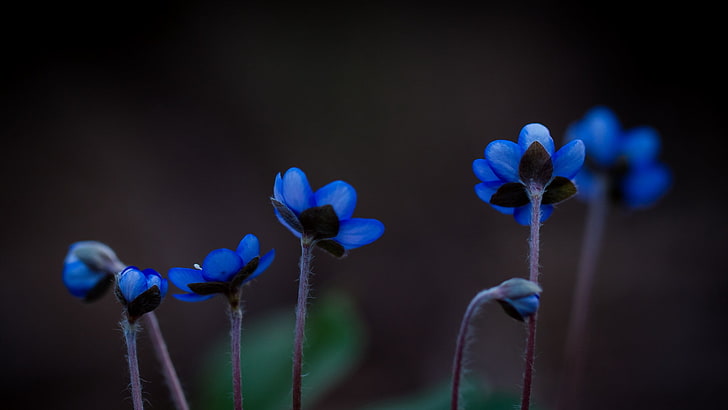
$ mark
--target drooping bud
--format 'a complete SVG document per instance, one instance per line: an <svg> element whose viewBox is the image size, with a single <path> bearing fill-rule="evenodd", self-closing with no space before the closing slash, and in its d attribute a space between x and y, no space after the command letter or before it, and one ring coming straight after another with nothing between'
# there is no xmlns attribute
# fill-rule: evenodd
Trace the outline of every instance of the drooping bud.
<svg viewBox="0 0 728 410"><path fill-rule="evenodd" d="M504 282L496 288L498 296L497 300L508 315L519 321L523 321L536 313L538 309L539 305L540 294L542 290L538 284L528 280L520 278L513 278Z"/></svg>
<svg viewBox="0 0 728 410"><path fill-rule="evenodd" d="M114 275L124 269L124 264L120 262L113 250L105 244L95 241L80 241L71 245L64 261L62 276L63 281L66 287L72 295L81 298L87 302L94 301L103 295L114 281Z"/></svg>

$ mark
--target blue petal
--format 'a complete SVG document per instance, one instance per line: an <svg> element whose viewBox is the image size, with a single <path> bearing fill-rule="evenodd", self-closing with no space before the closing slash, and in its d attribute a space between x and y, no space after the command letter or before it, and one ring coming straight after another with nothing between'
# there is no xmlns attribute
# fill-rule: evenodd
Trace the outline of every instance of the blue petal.
<svg viewBox="0 0 728 410"><path fill-rule="evenodd" d="M574 178L574 182L577 188L577 197L585 202L589 202L595 199L597 194L598 183L595 175L586 168L583 168Z"/></svg>
<svg viewBox="0 0 728 410"><path fill-rule="evenodd" d="M152 286L156 286L159 288L162 299L166 295L168 287L168 281L161 276L156 270L147 268L141 271L145 275L146 281L146 289L144 290L151 288Z"/></svg>
<svg viewBox="0 0 728 410"><path fill-rule="evenodd" d="M237 253L229 249L221 248L210 252L203 261L202 270L203 278L208 281L213 281L226 282L233 276L241 270L244 265L242 260Z"/></svg>
<svg viewBox="0 0 728 410"><path fill-rule="evenodd" d="M488 163L485 159L477 159L473 161L472 167L475 175L478 179L484 182L493 182L498 181L500 184L501 182L497 175L493 172Z"/></svg>
<svg viewBox="0 0 728 410"><path fill-rule="evenodd" d="M561 148L553 155L552 160L554 169L553 174L555 176L561 176L571 180L579 171L583 165L585 157L585 146L582 140L573 140Z"/></svg>
<svg viewBox="0 0 728 410"><path fill-rule="evenodd" d="M485 150L485 158L495 175L504 182L518 182L520 178L519 175L519 164L523 153L519 145L511 141L503 140L495 140L488 144Z"/></svg>
<svg viewBox="0 0 728 410"><path fill-rule="evenodd" d="M148 289L147 285L146 276L141 271L131 265L125 269L119 274L118 281L118 287L120 291L127 303L131 302L142 293Z"/></svg>
<svg viewBox="0 0 728 410"><path fill-rule="evenodd" d="M285 199L283 195L283 188L282 190L283 183L280 171L276 176L274 184L273 197L278 201L285 204Z"/></svg>
<svg viewBox="0 0 728 410"><path fill-rule="evenodd" d="M296 237L301 238L302 234L287 223L287 221L283 218L278 210L274 209L275 214L281 224L283 225L293 233Z"/></svg>
<svg viewBox="0 0 728 410"><path fill-rule="evenodd" d="M539 305L539 294L533 294L520 298L513 299L509 298L503 299L503 300L511 305L519 314L524 319L529 317L535 314L538 309Z"/></svg>
<svg viewBox="0 0 728 410"><path fill-rule="evenodd" d="M215 296L215 294L205 295L201 295L194 293L189 293L185 294L176 294L171 295L179 300L189 302L194 302L203 301L211 298Z"/></svg>
<svg viewBox="0 0 728 410"><path fill-rule="evenodd" d="M355 218L341 221L338 235L332 239L339 243L346 249L352 249L369 244L381 237L384 231L384 227L383 223L375 219Z"/></svg>
<svg viewBox="0 0 728 410"><path fill-rule="evenodd" d="M537 123L531 123L523 127L519 134L518 143L524 153L533 142L539 142L546 150L550 155L554 155L554 142L548 130L544 125Z"/></svg>
<svg viewBox="0 0 728 410"><path fill-rule="evenodd" d="M275 250L273 249L267 253L260 258L258 266L254 272L247 278L246 278L245 282L248 282L262 273L270 266L273 261L275 257Z"/></svg>
<svg viewBox="0 0 728 410"><path fill-rule="evenodd" d="M635 170L627 174L622 182L622 187L625 204L633 208L642 208L647 207L653 204L667 192L672 182L672 176L668 168L660 164L655 164L641 169Z"/></svg>
<svg viewBox="0 0 728 410"><path fill-rule="evenodd" d="M87 293L97 285L106 275L105 273L92 271L88 266L76 258L67 258L62 273L62 279L64 284L71 294L76 297L82 298L86 297Z"/></svg>
<svg viewBox="0 0 728 410"><path fill-rule="evenodd" d="M332 205L336 214L340 220L351 219L356 205L357 197L355 189L349 184L343 181L335 181L328 184L316 191L315 196L316 206Z"/></svg>
<svg viewBox="0 0 728 410"><path fill-rule="evenodd" d="M259 240L255 235L251 234L247 234L240 242L235 252L242 258L243 266L259 255L260 251Z"/></svg>
<svg viewBox="0 0 728 410"><path fill-rule="evenodd" d="M299 214L304 210L315 206L313 191L312 190L304 172L297 168L290 168L282 178L282 184L280 188L281 193L284 200L283 203L287 205L290 209Z"/></svg>
<svg viewBox="0 0 728 410"><path fill-rule="evenodd" d="M596 107L588 112L582 120L569 127L567 131L567 139L582 139L586 147L587 155L591 158L599 165L606 167L612 166L619 155L621 140L621 136L620 125L616 116L612 111L605 107Z"/></svg>
<svg viewBox="0 0 728 410"><path fill-rule="evenodd" d="M660 138L656 130L650 127L636 127L625 134L623 142L623 153L627 158L629 163L634 166L640 166L655 161L658 155L660 148Z"/></svg>
<svg viewBox="0 0 728 410"><path fill-rule="evenodd" d="M530 203L526 205L521 207L515 208L513 215L515 220L520 224L526 226L530 225L531 221L532 204ZM541 205L541 213L540 222L542 223L550 217L553 212L554 208L552 205Z"/></svg>
<svg viewBox="0 0 728 410"><path fill-rule="evenodd" d="M171 268L168 272L168 277L179 289L189 292L193 291L187 286L191 283L201 283L207 281L203 278L202 271L197 269L181 268Z"/></svg>

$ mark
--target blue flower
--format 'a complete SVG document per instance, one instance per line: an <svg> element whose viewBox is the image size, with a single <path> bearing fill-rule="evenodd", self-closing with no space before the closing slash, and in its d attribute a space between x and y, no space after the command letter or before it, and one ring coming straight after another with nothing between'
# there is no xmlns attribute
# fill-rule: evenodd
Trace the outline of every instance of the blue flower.
<svg viewBox="0 0 728 410"><path fill-rule="evenodd" d="M166 294L168 287L168 281L153 269L147 269L141 270L134 266L128 266L122 272L118 274L116 290L117 296L120 301L126 308L130 321L140 316L157 308Z"/></svg>
<svg viewBox="0 0 728 410"><path fill-rule="evenodd" d="M381 237L384 231L384 225L379 220L352 217L356 205L357 195L355 189L345 181L333 181L314 192L311 187L304 172L297 168L291 168L282 175L278 173L275 180L272 202L279 221L297 237L313 243L337 256L343 256L347 250L357 248L371 243Z"/></svg>
<svg viewBox="0 0 728 410"><path fill-rule="evenodd" d="M98 299L106 292L114 281L114 275L125 268L119 260L113 250L105 244L95 241L80 241L71 245L65 259L62 274L63 283L72 295L88 302Z"/></svg>
<svg viewBox="0 0 728 410"><path fill-rule="evenodd" d="M575 179L579 187L579 198L588 201L593 200L598 194L599 181L605 180L607 193L615 200L631 208L643 208L652 205L666 193L672 182L671 172L666 166L658 162L658 156L660 149L660 137L653 128L644 126L623 131L615 114L607 107L596 107L587 112L583 119L572 124L568 129L566 135L567 140L580 139L586 144L587 164Z"/></svg>
<svg viewBox="0 0 728 410"><path fill-rule="evenodd" d="M553 212L554 204L567 199L576 193L576 188L571 180L583 166L585 151L584 144L578 140L574 140L555 152L554 142L547 128L541 124L533 123L523 127L519 134L518 143L505 140L496 140L486 146L484 159L476 159L473 163L473 172L482 182L475 186L475 191L479 198L500 212L513 215L516 221L523 225L530 225L532 199L541 194L541 222L545 221Z"/></svg>
<svg viewBox="0 0 728 410"><path fill-rule="evenodd" d="M271 250L260 258L260 249L259 240L254 234L248 234L240 242L235 251L224 248L213 250L205 258L201 267L196 269L182 268L173 268L169 270L168 275L171 281L179 288L189 293L172 295L177 299L190 302L202 301L210 298L219 293L226 295L233 306L238 304L239 298L239 291L242 285L250 281L265 271L271 264L275 256L275 250Z"/></svg>

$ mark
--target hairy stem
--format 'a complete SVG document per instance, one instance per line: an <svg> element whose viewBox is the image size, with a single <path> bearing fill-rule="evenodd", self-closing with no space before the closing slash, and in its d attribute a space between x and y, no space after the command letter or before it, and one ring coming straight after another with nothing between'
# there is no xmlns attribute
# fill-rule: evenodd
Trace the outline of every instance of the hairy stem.
<svg viewBox="0 0 728 410"><path fill-rule="evenodd" d="M584 370L584 358L586 354L586 326L589 313L589 303L595 275L599 250L601 246L608 209L606 186L606 181L604 177L597 177L595 185L595 196L589 203L585 230L583 237L583 246L579 262L574 297L572 303L571 312L564 355L565 371L561 385L557 404L557 409L578 409L578 394L581 390Z"/></svg>
<svg viewBox="0 0 728 410"><path fill-rule="evenodd" d="M292 410L301 410L302 394L302 374L303 352L303 346L305 338L305 326L309 288L309 277L311 273L312 249L314 244L304 236L301 240L301 256L299 265L300 269L298 295L296 310L296 320L294 342L292 380Z"/></svg>
<svg viewBox="0 0 728 410"><path fill-rule="evenodd" d="M127 356L130 375L130 380L133 405L134 410L143 410L143 404L141 384L138 362L136 338L138 331L138 325L135 323L130 323L127 318L124 318L121 324L123 329L127 350Z"/></svg>
<svg viewBox="0 0 728 410"><path fill-rule="evenodd" d="M179 410L189 410L189 406L177 374L170 356L156 316L153 311L144 315L146 326L151 339L154 350L159 361L162 366L162 370L176 409Z"/></svg>
<svg viewBox="0 0 728 410"><path fill-rule="evenodd" d="M243 313L241 306L231 307L229 312L231 328L230 332L231 340L232 381L234 404L234 410L243 410L242 382L241 369L241 342L242 320Z"/></svg>
<svg viewBox="0 0 728 410"><path fill-rule="evenodd" d="M482 305L490 301L494 298L494 289L487 289L478 293L472 300L467 308L461 323L459 332L457 337L455 353L453 361L452 378L451 403L451 410L458 410L459 406L460 390L460 383L463 371L463 359L468 341L471 327L471 321L474 316Z"/></svg>
<svg viewBox="0 0 728 410"><path fill-rule="evenodd" d="M531 194L531 214L529 244L529 279L538 285L539 271L540 236L541 216L541 203L543 192L543 188L539 186L532 186L530 190ZM528 332L525 356L525 365L523 378L521 402L521 410L525 410L529 409L532 386L535 351L536 329L537 315L535 314L528 319Z"/></svg>

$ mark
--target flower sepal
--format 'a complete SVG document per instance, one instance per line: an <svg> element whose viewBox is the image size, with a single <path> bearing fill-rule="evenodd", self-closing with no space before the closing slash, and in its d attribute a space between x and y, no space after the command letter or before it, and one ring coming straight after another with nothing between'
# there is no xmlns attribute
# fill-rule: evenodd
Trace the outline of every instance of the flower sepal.
<svg viewBox="0 0 728 410"><path fill-rule="evenodd" d="M550 155L539 141L534 141L524 153L519 163L519 176L522 182L526 184L534 183L543 186L549 183L552 177L554 169L553 163Z"/></svg>
<svg viewBox="0 0 728 410"><path fill-rule="evenodd" d="M339 231L339 219L332 205L324 205L306 209L300 214L299 219L303 229L303 236L315 241L336 237Z"/></svg>
<svg viewBox="0 0 728 410"><path fill-rule="evenodd" d="M304 228L295 213L287 206L283 203L274 198L270 198L272 204L274 208L278 213L281 219L297 232L302 233Z"/></svg>
<svg viewBox="0 0 728 410"><path fill-rule="evenodd" d="M141 294L126 306L127 312L130 318L138 318L144 314L152 311L160 305L162 300L162 293L158 286L154 285Z"/></svg>
<svg viewBox="0 0 728 410"><path fill-rule="evenodd" d="M319 248L325 251L331 255L339 259L343 258L348 255L347 251L342 245L337 242L333 240L320 240L315 243Z"/></svg>
<svg viewBox="0 0 728 410"><path fill-rule="evenodd" d="M564 177L557 176L550 182L543 193L542 202L543 205L555 204L569 199L577 193L577 187L572 181Z"/></svg>

